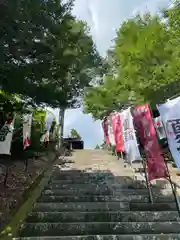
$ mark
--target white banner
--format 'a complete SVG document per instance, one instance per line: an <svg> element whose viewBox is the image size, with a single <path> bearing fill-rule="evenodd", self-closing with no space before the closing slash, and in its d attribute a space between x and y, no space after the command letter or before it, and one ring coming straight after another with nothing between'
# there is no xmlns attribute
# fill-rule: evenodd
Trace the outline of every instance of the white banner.
<svg viewBox="0 0 180 240"><path fill-rule="evenodd" d="M141 160L141 156L139 150L137 141L135 133L135 131L133 123L133 118L131 113L130 108L128 108L120 113L120 116L122 123L123 132L124 148L127 155L127 157L130 163L133 163L134 161Z"/></svg>
<svg viewBox="0 0 180 240"><path fill-rule="evenodd" d="M30 146L31 131L32 121L32 114L27 114L23 116L23 144L25 150L28 146Z"/></svg>
<svg viewBox="0 0 180 240"><path fill-rule="evenodd" d="M160 140L165 139L166 139L166 135L164 127L162 121L162 120L160 116L156 118L154 118L154 126L155 126L158 137Z"/></svg>
<svg viewBox="0 0 180 240"><path fill-rule="evenodd" d="M163 104L157 105L157 107L160 113L165 129L169 146L170 150L178 168L180 168L180 97L178 97Z"/></svg>
<svg viewBox="0 0 180 240"><path fill-rule="evenodd" d="M49 111L47 110L46 110L45 125L45 132L42 136L40 140L40 142L48 143L50 140L50 131L54 118L53 114Z"/></svg>
<svg viewBox="0 0 180 240"><path fill-rule="evenodd" d="M5 122L4 126L0 129L0 154L5 154L9 155L11 154L10 151L12 139L14 127L14 118L13 120L9 120Z"/></svg>
<svg viewBox="0 0 180 240"><path fill-rule="evenodd" d="M48 129L42 136L40 140L40 142L46 143L49 142L50 138L49 140L49 134L50 136L49 131Z"/></svg>
<svg viewBox="0 0 180 240"><path fill-rule="evenodd" d="M113 131L112 120L112 116L108 116L107 118L108 124L108 131L109 139L111 146L115 146L116 145L115 142Z"/></svg>
<svg viewBox="0 0 180 240"><path fill-rule="evenodd" d="M45 125L45 129L49 131L51 129L52 123L54 119L54 117L52 113L51 112L47 110L46 112Z"/></svg>

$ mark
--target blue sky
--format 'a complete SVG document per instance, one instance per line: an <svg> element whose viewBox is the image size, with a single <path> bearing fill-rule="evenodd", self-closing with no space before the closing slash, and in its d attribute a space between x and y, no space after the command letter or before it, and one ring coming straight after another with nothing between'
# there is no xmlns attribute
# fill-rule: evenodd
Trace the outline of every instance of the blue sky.
<svg viewBox="0 0 180 240"><path fill-rule="evenodd" d="M78 18L87 21L91 31L92 36L100 54L104 56L107 50L112 44L116 33L116 29L118 29L123 21L132 16L138 13L142 13L148 11L155 13L159 8L166 7L170 4L170 0L106 0L75 0L75 6L73 12ZM64 135L67 136L67 135L73 127L79 132L85 142L85 148L94 148L98 144L102 142L103 138L103 134L100 121L95 122L90 115L84 115L80 109L74 109L72 110L67 110L65 116L65 126Z"/></svg>

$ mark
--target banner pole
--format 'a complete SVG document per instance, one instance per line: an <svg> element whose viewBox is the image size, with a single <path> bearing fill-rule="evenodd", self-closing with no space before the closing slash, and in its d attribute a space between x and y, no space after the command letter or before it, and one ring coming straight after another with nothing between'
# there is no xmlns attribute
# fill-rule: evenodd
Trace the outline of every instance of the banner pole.
<svg viewBox="0 0 180 240"><path fill-rule="evenodd" d="M143 158L143 165L145 177L146 183L147 189L148 187L149 198L149 202L153 204L153 196L152 192L151 187L148 180L148 175L146 166L146 162Z"/></svg>
<svg viewBox="0 0 180 240"><path fill-rule="evenodd" d="M179 201L177 196L176 191L173 185L170 174L168 166L165 160L165 164L167 171L168 175L168 179L167 179L170 183L172 191L172 192L174 196L175 201L177 210L179 214L180 217L180 208Z"/></svg>

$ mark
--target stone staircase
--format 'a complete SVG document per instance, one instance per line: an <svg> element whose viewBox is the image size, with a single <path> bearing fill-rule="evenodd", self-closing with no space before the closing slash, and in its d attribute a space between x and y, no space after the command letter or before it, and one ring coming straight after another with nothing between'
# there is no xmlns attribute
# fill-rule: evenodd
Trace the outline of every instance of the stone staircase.
<svg viewBox="0 0 180 240"><path fill-rule="evenodd" d="M149 203L149 197L147 188L143 180L133 180L133 170L123 167L123 162L119 161L105 153L98 151L87 151L87 154L80 152L75 154L75 163L71 165L60 168L57 166L48 184L45 188L30 214L28 216L25 223L19 231L19 236L13 239L32 240L151 240L170 240L180 239L180 219L170 187L162 188L157 184L152 187L154 203Z"/></svg>

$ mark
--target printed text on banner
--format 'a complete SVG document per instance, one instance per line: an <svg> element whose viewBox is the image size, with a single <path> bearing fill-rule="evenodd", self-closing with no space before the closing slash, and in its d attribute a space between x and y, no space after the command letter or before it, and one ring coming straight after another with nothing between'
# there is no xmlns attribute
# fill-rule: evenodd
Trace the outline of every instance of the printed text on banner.
<svg viewBox="0 0 180 240"><path fill-rule="evenodd" d="M160 147L158 143L156 132L154 127L153 122L151 115L150 109L148 104L145 104L145 105L137 107L133 112L135 123L137 127L140 137L141 142L144 146L145 151L146 155L148 170L148 180L151 181L155 179L167 177L168 176L166 168L164 161L164 159L161 153Z"/></svg>

